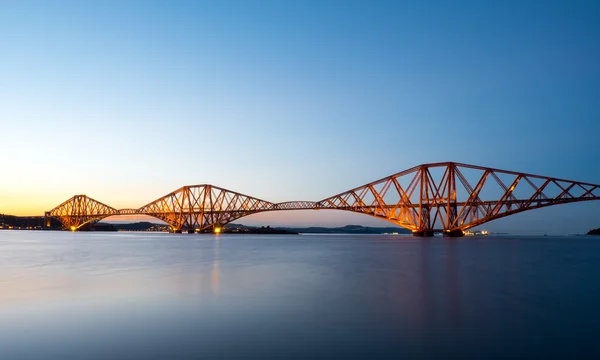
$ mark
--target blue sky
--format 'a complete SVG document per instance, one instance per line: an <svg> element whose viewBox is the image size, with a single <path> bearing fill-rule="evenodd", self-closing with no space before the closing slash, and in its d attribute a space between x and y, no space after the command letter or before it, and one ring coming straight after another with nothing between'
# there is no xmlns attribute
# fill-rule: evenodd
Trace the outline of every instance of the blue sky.
<svg viewBox="0 0 600 360"><path fill-rule="evenodd" d="M592 1L104 1L4 1L0 3L0 147L7 165L0 177L0 213L37 214L49 209L76 193L84 193L115 207L138 207L185 184L210 183L272 201L317 200L419 164L438 161L454 161L600 183L598 136L600 128L600 4ZM560 222L567 233L600 226L600 204L588 203L540 210L490 223L487 228L544 230ZM386 225L378 220L350 214L262 214L247 218L247 223L322 224L360 223Z"/></svg>

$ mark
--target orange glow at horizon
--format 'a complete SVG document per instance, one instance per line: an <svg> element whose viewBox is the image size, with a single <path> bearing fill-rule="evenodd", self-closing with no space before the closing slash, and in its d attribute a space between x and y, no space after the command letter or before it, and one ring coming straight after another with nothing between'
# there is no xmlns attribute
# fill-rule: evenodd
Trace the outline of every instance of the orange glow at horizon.
<svg viewBox="0 0 600 360"><path fill-rule="evenodd" d="M69 198L67 198L57 201L56 195L50 194L31 194L13 193L9 194L5 193L0 193L0 213L9 215L24 216L43 216L45 211L49 211Z"/></svg>
<svg viewBox="0 0 600 360"><path fill-rule="evenodd" d="M43 184L31 182L18 183L15 179L3 183L0 178L0 214L20 216L43 216L45 212L53 209L76 195L84 194L115 209L138 208L151 202L172 191L177 186L168 186L156 188L142 187L134 189L126 187L117 186L113 187L102 186L94 183L86 184L53 183Z"/></svg>

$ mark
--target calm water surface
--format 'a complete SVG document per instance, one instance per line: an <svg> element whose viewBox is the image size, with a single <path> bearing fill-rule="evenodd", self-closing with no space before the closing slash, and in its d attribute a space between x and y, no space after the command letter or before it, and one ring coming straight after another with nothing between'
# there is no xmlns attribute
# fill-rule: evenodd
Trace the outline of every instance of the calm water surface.
<svg viewBox="0 0 600 360"><path fill-rule="evenodd" d="M85 359L370 358L600 358L600 237L493 237L452 239L387 236L301 235L297 236L187 235L136 233L89 233L0 231L0 359Z"/></svg>

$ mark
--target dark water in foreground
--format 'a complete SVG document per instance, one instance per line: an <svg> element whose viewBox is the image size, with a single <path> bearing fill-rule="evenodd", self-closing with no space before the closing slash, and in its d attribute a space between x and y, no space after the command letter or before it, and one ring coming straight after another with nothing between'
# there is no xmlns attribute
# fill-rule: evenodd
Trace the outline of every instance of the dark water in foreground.
<svg viewBox="0 0 600 360"><path fill-rule="evenodd" d="M131 233L89 233L0 231L0 359L64 359L333 358L600 358L600 237L495 237L452 239L421 239L391 236L306 236L180 235Z"/></svg>

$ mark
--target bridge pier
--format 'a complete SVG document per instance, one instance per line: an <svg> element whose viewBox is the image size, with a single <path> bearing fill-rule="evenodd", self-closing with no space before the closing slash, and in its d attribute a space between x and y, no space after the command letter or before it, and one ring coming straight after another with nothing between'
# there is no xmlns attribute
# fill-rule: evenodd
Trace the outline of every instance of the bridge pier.
<svg viewBox="0 0 600 360"><path fill-rule="evenodd" d="M444 236L451 237L463 237L464 235L463 231L461 230L452 230L450 231L444 231L443 234Z"/></svg>
<svg viewBox="0 0 600 360"><path fill-rule="evenodd" d="M432 237L434 236L434 232L429 230L424 230L426 231L413 231L413 236L418 237Z"/></svg>

